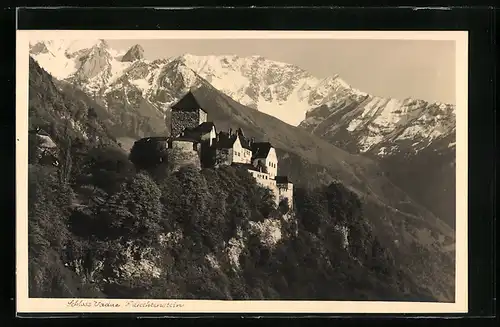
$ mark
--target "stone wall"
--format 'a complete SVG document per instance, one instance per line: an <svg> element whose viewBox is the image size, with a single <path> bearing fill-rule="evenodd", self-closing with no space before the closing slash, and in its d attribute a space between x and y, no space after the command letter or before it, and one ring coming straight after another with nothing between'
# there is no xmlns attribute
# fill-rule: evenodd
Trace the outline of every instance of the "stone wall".
<svg viewBox="0 0 500 327"><path fill-rule="evenodd" d="M216 151L216 155L215 162L216 166L225 165L231 165L233 156L232 149L217 149Z"/></svg>
<svg viewBox="0 0 500 327"><path fill-rule="evenodd" d="M294 208L293 207L293 185L292 183L288 183L286 184L279 184L277 185L278 193L278 202L285 198L288 198L288 201L290 209Z"/></svg>
<svg viewBox="0 0 500 327"><path fill-rule="evenodd" d="M276 204L277 206L283 197L281 192L276 183L276 180L272 178L270 174L265 173L252 170L248 170L251 175L256 179L257 184L258 184L271 190L274 195ZM289 198L289 202L293 201L293 198Z"/></svg>
<svg viewBox="0 0 500 327"><path fill-rule="evenodd" d="M269 174L252 170L248 170L256 180L258 184L271 189L273 192L277 194L276 182L274 179L273 180Z"/></svg>
<svg viewBox="0 0 500 327"><path fill-rule="evenodd" d="M174 141L171 148L167 150L169 159L172 165L172 169L175 171L179 170L183 166L191 165L197 168L201 168L200 161L199 152L194 148L196 147L192 142L182 141Z"/></svg>
<svg viewBox="0 0 500 327"><path fill-rule="evenodd" d="M200 122L199 111L192 111L194 112L173 110L171 120L171 132L172 136L176 137L186 128L193 128L199 126Z"/></svg>

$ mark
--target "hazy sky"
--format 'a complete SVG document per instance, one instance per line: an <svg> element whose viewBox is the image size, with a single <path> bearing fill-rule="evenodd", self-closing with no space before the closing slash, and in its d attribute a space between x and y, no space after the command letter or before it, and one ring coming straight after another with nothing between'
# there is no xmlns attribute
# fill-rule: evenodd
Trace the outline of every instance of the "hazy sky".
<svg viewBox="0 0 500 327"><path fill-rule="evenodd" d="M431 101L437 101L455 104L455 41L391 40L317 40L301 40L295 39L273 40L269 39L215 40L171 40L107 40L110 46L117 50L126 50L135 44L140 44L144 49L146 59L166 58L187 53L195 55L217 55L232 54L240 56L260 55L269 59L297 65L318 77L325 77L338 74L347 82L356 88L373 95L402 99L410 97Z"/></svg>

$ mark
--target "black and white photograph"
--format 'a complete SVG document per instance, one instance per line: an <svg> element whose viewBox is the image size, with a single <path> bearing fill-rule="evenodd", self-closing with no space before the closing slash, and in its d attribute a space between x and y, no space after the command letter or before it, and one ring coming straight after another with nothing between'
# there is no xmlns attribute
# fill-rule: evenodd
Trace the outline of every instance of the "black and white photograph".
<svg viewBox="0 0 500 327"><path fill-rule="evenodd" d="M206 38L199 32L156 31L150 38L148 32L106 31L22 31L25 48L17 52L24 68L22 104L16 111L25 113L22 134L26 150L18 155L18 168L26 167L24 217L18 216L18 233L24 233L23 271L19 275L27 300L58 299L62 309L104 309L131 307L153 310L182 310L183 301L203 300L207 303L255 303L266 309L266 300L300 311L294 303L309 303L309 307L323 310L313 303L351 303L382 303L381 312L396 304L459 305L466 303L466 183L467 170L457 155L466 131L456 123L468 113L461 93L466 86L466 39L461 32L412 38L412 32L390 33L379 32L308 37L284 32L266 38L265 33L239 31L232 38L219 31Z"/></svg>

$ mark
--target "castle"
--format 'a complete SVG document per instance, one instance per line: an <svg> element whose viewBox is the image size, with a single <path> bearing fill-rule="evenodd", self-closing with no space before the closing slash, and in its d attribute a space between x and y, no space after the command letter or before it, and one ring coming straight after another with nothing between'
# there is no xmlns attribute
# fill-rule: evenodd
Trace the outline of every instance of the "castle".
<svg viewBox="0 0 500 327"><path fill-rule="evenodd" d="M252 138L246 138L241 128L234 131L230 128L227 132L221 131L217 132L215 124L207 121L207 113L200 105L192 93L188 92L182 99L172 106L171 127L171 136L164 139L167 152L177 150L176 159L179 166L189 164L205 168L215 168L225 165L237 166L245 169L255 178L257 183L270 189L275 196L276 204L287 198L289 207L293 208L293 184L289 181L287 176L278 176L278 159L274 147L268 142L257 142Z"/></svg>

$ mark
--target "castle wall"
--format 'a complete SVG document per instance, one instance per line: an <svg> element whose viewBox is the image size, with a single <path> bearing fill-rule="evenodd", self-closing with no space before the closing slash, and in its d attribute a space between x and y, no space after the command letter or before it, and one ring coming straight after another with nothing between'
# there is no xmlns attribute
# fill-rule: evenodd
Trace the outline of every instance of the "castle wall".
<svg viewBox="0 0 500 327"><path fill-rule="evenodd" d="M215 161L217 166L222 165L231 165L233 158L233 150L231 149L217 149L216 152L216 159Z"/></svg>
<svg viewBox="0 0 500 327"><path fill-rule="evenodd" d="M215 128L212 128L212 129L209 135L210 140L209 141L211 147L214 143L215 138L216 140L216 132Z"/></svg>
<svg viewBox="0 0 500 327"><path fill-rule="evenodd" d="M273 178L275 178L277 174L278 161L276 153L274 148L271 148L265 162L266 166L267 166L268 172L272 177Z"/></svg>
<svg viewBox="0 0 500 327"><path fill-rule="evenodd" d="M280 191L276 183L276 180L272 178L270 174L260 172L252 170L248 170L251 175L255 178L257 183L262 186L270 189L274 195L276 205L278 205L282 198ZM292 202L294 198L290 198L289 202Z"/></svg>
<svg viewBox="0 0 500 327"><path fill-rule="evenodd" d="M293 207L293 185L292 183L288 183L286 184L279 184L277 185L278 191L278 204L283 198L288 198L288 201L290 209L294 208Z"/></svg>
<svg viewBox="0 0 500 327"><path fill-rule="evenodd" d="M201 165L204 168L213 168L216 164L216 150L215 148L210 146L208 142L205 142L200 144L200 149L199 153L200 157Z"/></svg>
<svg viewBox="0 0 500 327"><path fill-rule="evenodd" d="M197 168L201 168L199 152L197 151L198 147L191 142L185 141L173 141L172 144L172 148L168 149L167 151L169 159L172 161L174 171L178 170L181 166L191 165Z"/></svg>
<svg viewBox="0 0 500 327"><path fill-rule="evenodd" d="M274 149L275 148L271 148L266 158L257 158L252 161L253 166L257 167L259 161L263 163L267 168L267 171L271 178L275 178L277 174L278 161L276 153Z"/></svg>
<svg viewBox="0 0 500 327"><path fill-rule="evenodd" d="M276 181L270 177L270 175L265 173L252 170L248 170L256 180L258 184L263 185L261 186L267 187L274 191L276 187Z"/></svg>
<svg viewBox="0 0 500 327"><path fill-rule="evenodd" d="M173 110L171 120L171 132L172 136L176 137L180 135L182 131L186 128L193 128L199 126L201 118L200 115L200 111L185 111Z"/></svg>
<svg viewBox="0 0 500 327"><path fill-rule="evenodd" d="M204 142L208 143L209 146L212 146L213 143L215 138L216 138L216 132L214 127L212 127L212 130L208 133L202 134L201 137L201 141Z"/></svg>
<svg viewBox="0 0 500 327"><path fill-rule="evenodd" d="M238 137L234 143L233 146L233 162L238 163L246 163L250 164L251 162L251 151L246 149L242 147L239 137Z"/></svg>

